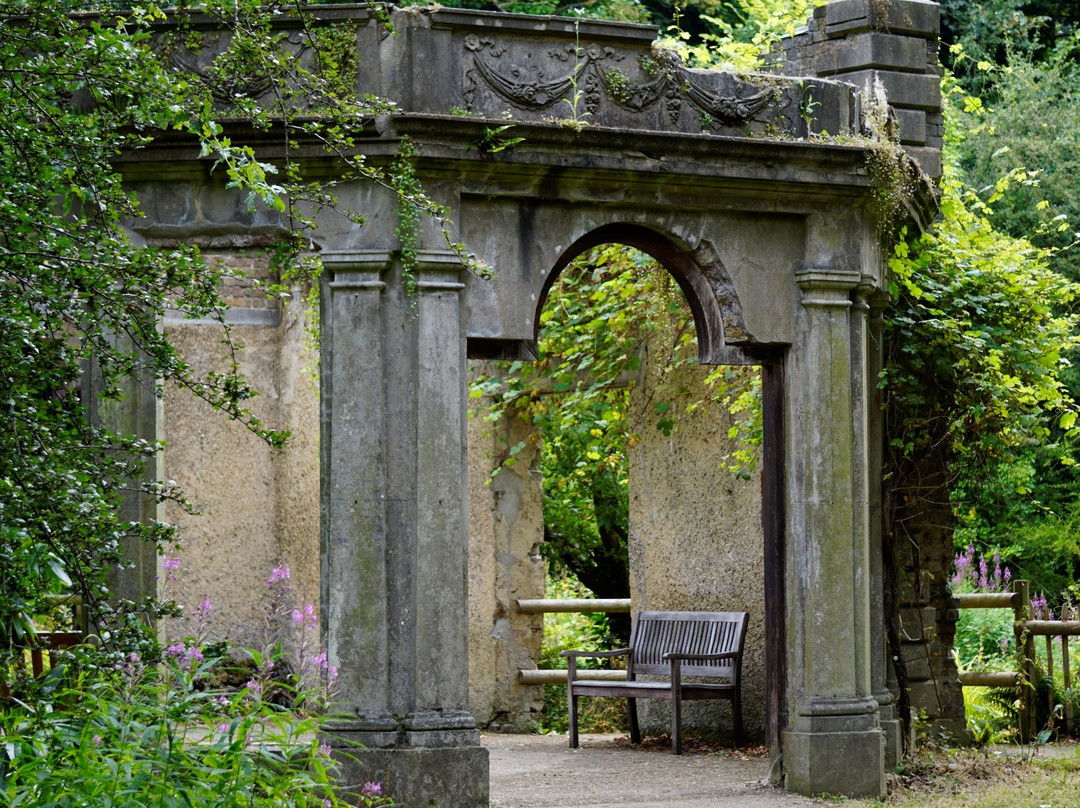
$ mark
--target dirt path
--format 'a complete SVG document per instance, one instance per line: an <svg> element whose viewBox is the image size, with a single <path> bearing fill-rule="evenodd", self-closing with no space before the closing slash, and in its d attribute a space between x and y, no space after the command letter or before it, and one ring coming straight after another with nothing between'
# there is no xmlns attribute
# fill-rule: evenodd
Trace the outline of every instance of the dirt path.
<svg viewBox="0 0 1080 808"><path fill-rule="evenodd" d="M570 750L566 736L510 735L485 735L481 741L490 751L492 808L671 808L795 808L799 806L820 805L819 801L795 795L761 783L769 776L770 761L767 756L753 756L730 752L688 752L676 758L664 747L634 748L623 736L582 735L580 749Z"/></svg>

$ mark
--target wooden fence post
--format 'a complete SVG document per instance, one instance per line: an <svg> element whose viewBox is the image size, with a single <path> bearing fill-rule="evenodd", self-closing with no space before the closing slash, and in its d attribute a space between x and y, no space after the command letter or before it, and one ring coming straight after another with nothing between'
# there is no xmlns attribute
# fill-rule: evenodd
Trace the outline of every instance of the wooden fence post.
<svg viewBox="0 0 1080 808"><path fill-rule="evenodd" d="M1017 580L1013 582L1014 599L1013 604L1015 619L1014 628L1018 654L1022 652L1019 683L1020 688L1018 713L1021 744L1029 743L1035 734L1035 696L1036 678L1034 641L1026 626L1026 621L1032 619L1030 596L1027 581Z"/></svg>

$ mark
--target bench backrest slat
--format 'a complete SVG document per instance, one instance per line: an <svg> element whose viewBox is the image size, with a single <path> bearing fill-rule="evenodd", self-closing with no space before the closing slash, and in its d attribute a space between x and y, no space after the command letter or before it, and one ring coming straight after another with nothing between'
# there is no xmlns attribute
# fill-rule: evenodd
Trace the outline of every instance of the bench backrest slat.
<svg viewBox="0 0 1080 808"><path fill-rule="evenodd" d="M643 611L638 613L632 631L630 646L633 650L633 656L628 667L628 675L670 675L670 663L663 659L664 654L674 652L702 654L742 652L748 616L745 612L730 613ZM729 678L734 674L731 659L713 662L683 663L683 675Z"/></svg>

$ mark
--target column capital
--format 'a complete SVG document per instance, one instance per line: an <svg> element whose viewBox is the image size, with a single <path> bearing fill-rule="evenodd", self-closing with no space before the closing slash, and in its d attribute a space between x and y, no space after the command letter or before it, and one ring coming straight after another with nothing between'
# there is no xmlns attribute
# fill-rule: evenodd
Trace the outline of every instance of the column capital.
<svg viewBox="0 0 1080 808"><path fill-rule="evenodd" d="M811 267L795 272L795 280L804 293L802 302L803 306L826 306L847 307L851 305L850 293L859 286L863 276L856 270L835 269L828 267Z"/></svg>
<svg viewBox="0 0 1080 808"><path fill-rule="evenodd" d="M454 291L465 289L465 284L459 279L464 269L460 256L452 250L418 250L417 255L417 271L416 288L423 292Z"/></svg>
<svg viewBox="0 0 1080 808"><path fill-rule="evenodd" d="M323 252L319 257L324 268L333 274L328 287L334 292L343 291L354 291L368 289L381 290L385 288L385 283L381 280L382 274L391 267L391 253L386 251L364 250Z"/></svg>

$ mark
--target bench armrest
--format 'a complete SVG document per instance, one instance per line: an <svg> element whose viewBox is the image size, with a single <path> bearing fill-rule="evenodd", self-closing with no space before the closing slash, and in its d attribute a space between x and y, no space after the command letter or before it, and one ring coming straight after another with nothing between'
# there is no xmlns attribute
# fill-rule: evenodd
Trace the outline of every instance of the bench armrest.
<svg viewBox="0 0 1080 808"><path fill-rule="evenodd" d="M605 658L626 655L630 653L630 648L623 648L606 651L591 652L585 651L565 650L560 652L560 656L566 658Z"/></svg>
<svg viewBox="0 0 1080 808"><path fill-rule="evenodd" d="M629 655L632 649L627 648L623 648L606 651L593 652L581 651L561 651L560 655L568 660L567 671L567 676L568 688L577 678L577 658L608 658Z"/></svg>
<svg viewBox="0 0 1080 808"><path fill-rule="evenodd" d="M730 652L711 654L689 654L672 652L663 655L663 659L672 661L676 660L697 661L713 661L727 659L737 659L741 656L741 652Z"/></svg>

